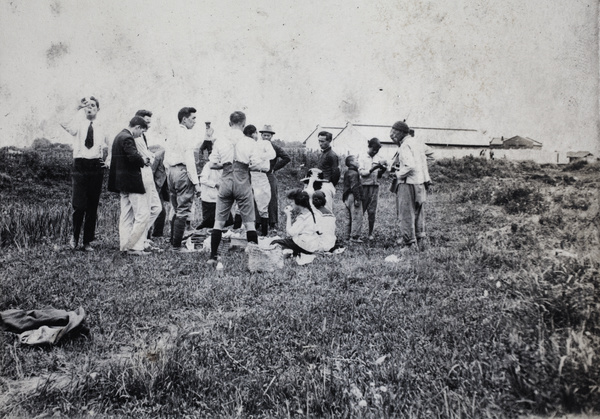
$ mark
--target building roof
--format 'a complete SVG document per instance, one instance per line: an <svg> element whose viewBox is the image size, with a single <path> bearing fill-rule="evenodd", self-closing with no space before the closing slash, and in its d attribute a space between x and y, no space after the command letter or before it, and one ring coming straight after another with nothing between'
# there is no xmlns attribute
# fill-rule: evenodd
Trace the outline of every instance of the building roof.
<svg viewBox="0 0 600 419"><path fill-rule="evenodd" d="M590 152L586 151L579 151L575 152L567 152L567 157L570 158L584 158L589 156L593 156L594 155Z"/></svg>
<svg viewBox="0 0 600 419"><path fill-rule="evenodd" d="M453 147L486 148L489 146L489 141L481 131L472 129L437 128L423 127L412 127L415 131L415 135L424 140L427 145L435 147ZM332 133L334 142L339 136L342 140L344 136L344 130L354 129L364 136L366 145L366 140L375 137L379 139L382 145L394 145L390 138L390 134L391 126L387 125L359 124L361 123L353 124L349 123L344 127L328 127L318 125L316 129L304 140L304 144L308 146L308 140L317 135L317 130L326 130Z"/></svg>
<svg viewBox="0 0 600 419"><path fill-rule="evenodd" d="M542 143L538 141L532 139L528 137L523 137L518 135L504 140L504 142L517 142L521 143L525 142L529 142L533 145L536 146L536 145L541 147Z"/></svg>

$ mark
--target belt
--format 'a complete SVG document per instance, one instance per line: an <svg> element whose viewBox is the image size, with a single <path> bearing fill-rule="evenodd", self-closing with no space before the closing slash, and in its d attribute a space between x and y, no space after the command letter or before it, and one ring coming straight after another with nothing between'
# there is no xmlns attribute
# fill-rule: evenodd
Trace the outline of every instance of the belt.
<svg viewBox="0 0 600 419"><path fill-rule="evenodd" d="M253 169L249 170L252 172L256 172L265 173L265 174L269 172L269 170L261 169Z"/></svg>
<svg viewBox="0 0 600 419"><path fill-rule="evenodd" d="M179 167L181 166L186 167L186 164L184 163L179 163L171 166L174 167Z"/></svg>

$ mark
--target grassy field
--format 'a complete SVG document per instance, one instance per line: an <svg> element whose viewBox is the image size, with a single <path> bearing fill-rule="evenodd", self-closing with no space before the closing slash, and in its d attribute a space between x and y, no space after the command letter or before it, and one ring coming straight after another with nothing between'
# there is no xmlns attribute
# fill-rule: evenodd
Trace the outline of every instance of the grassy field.
<svg viewBox="0 0 600 419"><path fill-rule="evenodd" d="M374 242L349 247L342 255L318 257L312 265L298 266L288 260L284 269L273 274L249 274L244 253L227 253L223 258L225 269L220 275L205 267L206 254L157 253L145 258L126 257L118 252L117 236L118 202L114 195L103 194L98 230L101 236L97 253L67 251L70 222L68 175L41 176L33 163L25 178L18 180L11 170L0 173L2 200L0 275L0 309L85 308L90 332L49 348L32 348L20 345L15 335L0 331L0 416L13 417L309 417L509 418L532 414L594 413L600 411L600 334L599 215L600 165L560 167L469 158L438 161L430 168L436 185L427 207L429 238L426 252L404 254L397 263L384 263L384 257L398 253L392 196L383 184ZM311 163L299 156L282 175L282 191L295 185L299 162ZM342 203L337 202L338 231L343 231Z"/></svg>

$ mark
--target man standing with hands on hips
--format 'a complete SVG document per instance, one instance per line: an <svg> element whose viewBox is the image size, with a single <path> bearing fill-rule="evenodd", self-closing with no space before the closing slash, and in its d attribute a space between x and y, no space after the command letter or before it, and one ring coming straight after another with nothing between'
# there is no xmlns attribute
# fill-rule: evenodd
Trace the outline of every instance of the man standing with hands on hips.
<svg viewBox="0 0 600 419"><path fill-rule="evenodd" d="M258 237L255 227L255 214L253 193L250 181L250 165L256 158L256 143L252 138L245 136L243 132L246 122L246 115L240 111L235 111L230 116L230 131L216 142L208 163L212 169L223 170L218 194L214 227L211 234L211 254L207 264L219 270L223 270L223 265L218 259L218 250L222 237L222 230L230 214L232 206L236 201L244 224L246 228L248 242L258 243Z"/></svg>
<svg viewBox="0 0 600 419"><path fill-rule="evenodd" d="M97 217L97 211L103 182L105 163L103 159L104 152L108 147L108 139L100 124L96 123L97 114L100 108L98 100L93 96L82 98L79 104L77 114L69 123L61 124L64 129L74 137L73 146L72 193L73 221L73 234L70 240L71 249L78 249L81 230L83 226L83 250L88 251L94 250L91 244L95 239L95 233Z"/></svg>
<svg viewBox="0 0 600 419"><path fill-rule="evenodd" d="M175 215L171 223L171 238L172 250L184 252L188 251L186 247L181 246L187 220L191 214L195 193L200 194L200 187L195 160L194 149L199 142L192 136L191 131L196 123L196 109L192 107L184 107L178 113L179 126L174 135L167 140L164 159L164 163L167 170L167 177L171 203Z"/></svg>
<svg viewBox="0 0 600 419"><path fill-rule="evenodd" d="M278 214L278 188L277 179L274 173L286 166L291 160L289 156L282 147L272 142L272 140L275 133L269 124L259 131L263 140L269 141L275 151L275 157L270 160L270 168L267 174L271 190L271 196L268 207L269 219L269 230L276 232L279 223Z"/></svg>

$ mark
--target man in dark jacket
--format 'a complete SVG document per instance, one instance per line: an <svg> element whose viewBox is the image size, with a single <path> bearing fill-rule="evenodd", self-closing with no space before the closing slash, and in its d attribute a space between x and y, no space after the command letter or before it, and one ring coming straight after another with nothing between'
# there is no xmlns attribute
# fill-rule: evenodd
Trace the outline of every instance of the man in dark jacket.
<svg viewBox="0 0 600 419"><path fill-rule="evenodd" d="M278 181L274 173L286 166L291 160L288 154L278 145L272 142L275 133L269 124L264 126L263 130L259 131L263 140L270 141L276 153L276 157L270 160L270 168L267 174L271 190L271 197L268 208L269 216L269 229L272 231L277 231L279 223L278 214Z"/></svg>
<svg viewBox="0 0 600 419"><path fill-rule="evenodd" d="M150 158L144 159L136 148L135 139L141 136L148 128L146 121L141 116L136 116L129 122L129 128L123 129L116 137L113 143L111 154L112 154L108 183L108 191L120 193L120 204L121 210L119 226L120 250L133 255L146 255L150 253L144 251L143 240L141 240L145 233L150 216L150 209L142 179L141 168L151 164Z"/></svg>
<svg viewBox="0 0 600 419"><path fill-rule="evenodd" d="M341 173L339 167L339 160L337 154L331 149L332 134L326 131L323 131L318 134L319 145L322 151L316 167L322 170L324 179L328 182L323 182L322 190L326 195L326 202L325 206L329 211L333 212L333 203L336 190L335 188L339 181Z"/></svg>

